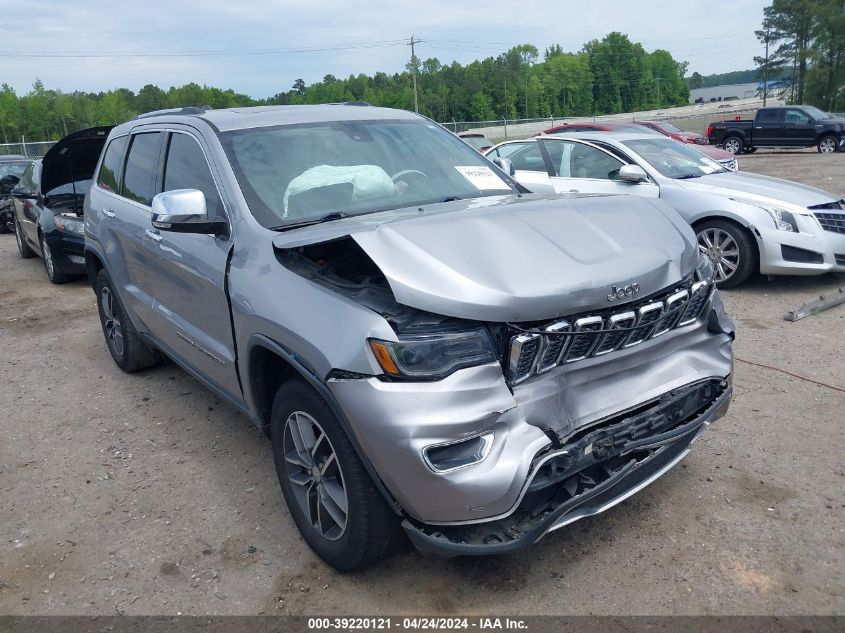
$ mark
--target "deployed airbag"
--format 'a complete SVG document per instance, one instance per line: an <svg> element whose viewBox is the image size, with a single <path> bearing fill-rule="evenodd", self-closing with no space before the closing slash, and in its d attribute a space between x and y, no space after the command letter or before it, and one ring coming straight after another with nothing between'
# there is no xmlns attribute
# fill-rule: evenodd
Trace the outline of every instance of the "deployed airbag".
<svg viewBox="0 0 845 633"><path fill-rule="evenodd" d="M395 189L394 183L388 174L381 167L374 165L360 165L342 166L321 165L310 168L292 180L285 191L283 200L284 212L284 218L294 214L289 206L291 197L300 195L311 190L330 187L347 183L352 185L351 201L356 201L393 196ZM328 197L326 211L337 210L332 203L337 199L336 194Z"/></svg>

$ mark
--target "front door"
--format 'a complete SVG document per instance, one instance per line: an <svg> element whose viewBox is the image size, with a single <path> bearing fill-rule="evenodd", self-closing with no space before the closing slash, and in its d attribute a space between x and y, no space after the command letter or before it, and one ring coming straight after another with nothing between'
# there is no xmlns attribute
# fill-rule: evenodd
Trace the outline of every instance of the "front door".
<svg viewBox="0 0 845 633"><path fill-rule="evenodd" d="M492 150L487 156L492 159L499 157L511 160L516 171L513 178L534 193L553 193L555 189L551 181L547 162L537 141L533 140L505 143Z"/></svg>
<svg viewBox="0 0 845 633"><path fill-rule="evenodd" d="M807 147L815 144L816 134L815 123L813 119L801 109L788 109L785 111L784 126L784 131L785 143L787 146L800 147Z"/></svg>
<svg viewBox="0 0 845 633"><path fill-rule="evenodd" d="M619 170L626 164L605 150L577 140L557 138L550 138L541 140L551 163L554 175L551 179L556 193L584 193L623 194L636 195L644 197L659 197L659 187L650 181L631 183L619 179Z"/></svg>
<svg viewBox="0 0 845 633"><path fill-rule="evenodd" d="M230 237L160 231L147 223L143 241L150 270L146 282L153 299L152 331L162 342L221 390L238 400L242 397L235 366L235 352L228 301L225 288L228 257L232 244ZM226 217L226 211L203 147L197 137L185 131L172 131L167 133L161 190L194 189L204 192L209 217Z"/></svg>

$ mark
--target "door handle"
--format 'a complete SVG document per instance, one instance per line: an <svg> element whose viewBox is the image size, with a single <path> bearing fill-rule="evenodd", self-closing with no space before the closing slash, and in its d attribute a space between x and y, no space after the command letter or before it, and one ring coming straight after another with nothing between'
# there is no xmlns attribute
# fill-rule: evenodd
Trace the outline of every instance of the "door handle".
<svg viewBox="0 0 845 633"><path fill-rule="evenodd" d="M102 211L103 215L104 215L109 218L112 218L116 217L116 213L111 209L104 208Z"/></svg>
<svg viewBox="0 0 845 633"><path fill-rule="evenodd" d="M145 232L146 237L158 243L163 240L163 236L158 232L152 229L146 229Z"/></svg>

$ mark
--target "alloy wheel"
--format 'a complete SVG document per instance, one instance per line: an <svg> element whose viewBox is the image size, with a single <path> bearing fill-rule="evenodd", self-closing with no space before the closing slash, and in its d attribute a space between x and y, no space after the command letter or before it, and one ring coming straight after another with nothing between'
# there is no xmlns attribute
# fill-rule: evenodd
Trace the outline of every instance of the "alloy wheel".
<svg viewBox="0 0 845 633"><path fill-rule="evenodd" d="M729 138L724 144L724 149L732 154L737 154L741 149L741 145L738 139L734 138Z"/></svg>
<svg viewBox="0 0 845 633"><path fill-rule="evenodd" d="M819 151L822 153L832 153L836 151L836 141L832 138L828 137L823 139L819 142Z"/></svg>
<svg viewBox="0 0 845 633"><path fill-rule="evenodd" d="M101 291L101 301L104 326L107 343L112 349L116 356L123 357L124 349L123 327L119 317L116 301L109 289L104 287Z"/></svg>
<svg viewBox="0 0 845 633"><path fill-rule="evenodd" d="M55 266L50 248L43 236L40 239L43 259L49 276L52 280L55 276Z"/></svg>
<svg viewBox="0 0 845 633"><path fill-rule="evenodd" d="M20 226L16 220L14 223L16 242L20 253L23 254L23 246L22 239L20 231Z"/></svg>
<svg viewBox="0 0 845 633"><path fill-rule="evenodd" d="M718 228L706 228L696 235L700 251L710 258L716 273L716 281L722 282L728 279L736 272L740 262L740 251L735 239L725 230Z"/></svg>
<svg viewBox="0 0 845 633"><path fill-rule="evenodd" d="M293 411L285 422L282 445L284 453L287 476L298 505L316 532L329 541L337 541L345 534L348 520L348 498L340 465L330 440L318 422L310 415L302 411Z"/></svg>

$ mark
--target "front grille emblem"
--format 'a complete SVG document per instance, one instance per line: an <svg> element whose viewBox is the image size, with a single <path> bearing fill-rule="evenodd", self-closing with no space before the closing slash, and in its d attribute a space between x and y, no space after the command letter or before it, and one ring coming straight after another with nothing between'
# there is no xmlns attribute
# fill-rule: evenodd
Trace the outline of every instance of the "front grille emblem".
<svg viewBox="0 0 845 633"><path fill-rule="evenodd" d="M607 300L611 302L628 297L629 298L635 297L640 291L640 286L637 282L623 286L612 286L610 294L607 296Z"/></svg>

